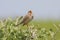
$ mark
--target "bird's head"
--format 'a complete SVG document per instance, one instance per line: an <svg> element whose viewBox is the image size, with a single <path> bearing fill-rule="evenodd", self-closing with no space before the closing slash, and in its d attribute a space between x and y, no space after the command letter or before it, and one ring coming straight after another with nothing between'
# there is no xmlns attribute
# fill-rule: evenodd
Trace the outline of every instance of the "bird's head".
<svg viewBox="0 0 60 40"><path fill-rule="evenodd" d="M30 11L32 10L28 11L28 15L32 16L30 15L32 15L32 11Z"/></svg>

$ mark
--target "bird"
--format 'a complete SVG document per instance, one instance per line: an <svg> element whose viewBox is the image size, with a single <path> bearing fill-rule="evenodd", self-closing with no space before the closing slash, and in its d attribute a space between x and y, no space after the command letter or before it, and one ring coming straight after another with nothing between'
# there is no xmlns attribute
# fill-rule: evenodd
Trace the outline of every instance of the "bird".
<svg viewBox="0 0 60 40"><path fill-rule="evenodd" d="M32 14L32 12L33 11L29 10L26 15L22 18L22 20L19 24L15 25L17 26L21 24L23 24L23 26L26 25L28 26L28 24L31 20L32 22L33 17L34 18Z"/></svg>

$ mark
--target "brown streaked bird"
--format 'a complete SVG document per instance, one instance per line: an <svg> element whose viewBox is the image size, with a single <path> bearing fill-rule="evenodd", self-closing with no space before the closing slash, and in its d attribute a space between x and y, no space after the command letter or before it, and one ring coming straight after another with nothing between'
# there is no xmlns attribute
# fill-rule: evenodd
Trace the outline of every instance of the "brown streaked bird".
<svg viewBox="0 0 60 40"><path fill-rule="evenodd" d="M20 23L15 26L17 26L21 24L23 24L23 26L26 25L28 26L28 24L33 18L31 9L30 11L28 11L27 15L25 15L23 19Z"/></svg>

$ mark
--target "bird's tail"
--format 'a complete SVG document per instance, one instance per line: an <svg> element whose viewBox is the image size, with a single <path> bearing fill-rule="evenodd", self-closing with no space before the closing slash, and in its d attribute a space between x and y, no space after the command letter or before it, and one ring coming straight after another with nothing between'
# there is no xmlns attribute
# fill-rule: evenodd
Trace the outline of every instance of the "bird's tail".
<svg viewBox="0 0 60 40"><path fill-rule="evenodd" d="M22 16L21 16L18 21L22 19L24 17ZM21 24L20 22L19 24L13 26L17 26Z"/></svg>

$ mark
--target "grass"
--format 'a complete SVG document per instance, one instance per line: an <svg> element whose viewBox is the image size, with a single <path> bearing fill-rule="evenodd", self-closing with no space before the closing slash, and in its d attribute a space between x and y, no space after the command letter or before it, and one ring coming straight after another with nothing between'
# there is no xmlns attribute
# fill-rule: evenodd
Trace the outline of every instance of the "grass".
<svg viewBox="0 0 60 40"><path fill-rule="evenodd" d="M0 21L0 40L60 40L60 35L59 37L60 33L60 21L49 21L51 20L45 21L37 21L35 20L34 22L34 20L29 23L28 28L25 24L25 26L20 25L16 26L13 25L17 25L21 20L20 17L18 17L14 19L11 19L9 16L9 18L1 20Z"/></svg>

